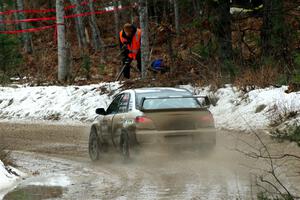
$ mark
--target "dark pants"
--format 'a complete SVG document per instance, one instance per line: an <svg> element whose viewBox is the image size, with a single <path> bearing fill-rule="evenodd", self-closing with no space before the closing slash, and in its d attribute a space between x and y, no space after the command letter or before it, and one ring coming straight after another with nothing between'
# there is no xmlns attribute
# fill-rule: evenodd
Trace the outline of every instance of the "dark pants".
<svg viewBox="0 0 300 200"><path fill-rule="evenodd" d="M126 65L123 71L123 74L125 78L129 79L130 77L130 71L132 59L131 59L127 57L128 58L123 59L123 66ZM138 51L136 59L137 61L137 67L140 72L141 72L141 53L139 52Z"/></svg>

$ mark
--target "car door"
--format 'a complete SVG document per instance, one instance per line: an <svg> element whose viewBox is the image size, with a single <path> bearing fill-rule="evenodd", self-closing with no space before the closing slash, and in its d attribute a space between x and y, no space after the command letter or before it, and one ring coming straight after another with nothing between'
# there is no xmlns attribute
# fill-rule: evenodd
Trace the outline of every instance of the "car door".
<svg viewBox="0 0 300 200"><path fill-rule="evenodd" d="M117 95L109 106L106 112L106 114L103 118L101 124L101 132L105 138L111 138L112 126L112 122L115 115L118 111L119 107L119 103L123 95L124 94L121 94Z"/></svg>
<svg viewBox="0 0 300 200"><path fill-rule="evenodd" d="M117 112L113 118L112 123L112 136L114 145L117 146L119 145L119 141L121 133L121 131L123 127L124 119L125 121L128 117L129 107L130 98L130 94L128 93L124 93L119 102L119 107Z"/></svg>

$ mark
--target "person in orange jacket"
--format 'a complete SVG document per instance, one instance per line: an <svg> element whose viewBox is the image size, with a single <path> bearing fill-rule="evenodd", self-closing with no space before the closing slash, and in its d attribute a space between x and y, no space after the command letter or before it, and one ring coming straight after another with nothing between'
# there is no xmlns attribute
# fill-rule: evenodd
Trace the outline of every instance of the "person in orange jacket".
<svg viewBox="0 0 300 200"><path fill-rule="evenodd" d="M119 38L121 53L123 66L125 66L123 70L123 74L125 78L129 79L130 77L130 71L131 65L130 65L133 60L137 60L137 66L140 72L141 72L141 49L140 51L141 43L141 29L138 28L131 24L127 23L124 26L122 32L121 30L119 34Z"/></svg>

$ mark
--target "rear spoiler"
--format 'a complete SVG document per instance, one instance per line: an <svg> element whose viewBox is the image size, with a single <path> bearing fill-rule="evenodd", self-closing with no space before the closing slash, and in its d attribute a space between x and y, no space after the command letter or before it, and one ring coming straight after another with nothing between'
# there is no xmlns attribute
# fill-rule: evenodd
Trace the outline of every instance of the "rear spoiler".
<svg viewBox="0 0 300 200"><path fill-rule="evenodd" d="M205 102L206 105L210 105L211 103L211 102L208 96L200 95L195 95L191 96L177 96L161 97L143 97L141 100L141 107L142 109L145 101L145 100L150 99L174 99L178 98L176 99L187 98L204 98Z"/></svg>

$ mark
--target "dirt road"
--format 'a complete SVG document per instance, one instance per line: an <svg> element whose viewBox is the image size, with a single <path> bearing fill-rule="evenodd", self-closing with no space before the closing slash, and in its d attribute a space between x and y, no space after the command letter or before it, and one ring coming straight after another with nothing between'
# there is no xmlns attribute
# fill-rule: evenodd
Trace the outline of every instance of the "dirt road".
<svg viewBox="0 0 300 200"><path fill-rule="evenodd" d="M5 144L9 150L13 150L12 154L20 168L29 175L26 179L22 180L14 191L6 195L3 199L41 199L45 198L64 199L248 199L255 198L259 189L256 185L256 176L263 175L268 176L265 170L269 168L269 162L262 159L252 159L237 151L253 152L255 148L259 148L260 144L256 137L252 134L224 132L220 131L217 135L217 147L211 155L202 155L197 151L190 151L182 152L178 151L147 148L138 154L133 154L130 163L124 163L120 155L112 152L102 156L99 162L94 163L90 161L87 152L87 145L89 130L88 125L75 125L25 124L0 123L0 133L1 143ZM293 193L300 195L300 181L299 176L300 166L298 161L284 159L275 162L276 170L280 179ZM292 153L300 155L299 147L292 143L279 143L271 139L264 134L260 134L263 140L269 147L272 154Z"/></svg>

